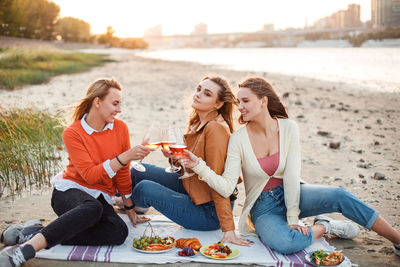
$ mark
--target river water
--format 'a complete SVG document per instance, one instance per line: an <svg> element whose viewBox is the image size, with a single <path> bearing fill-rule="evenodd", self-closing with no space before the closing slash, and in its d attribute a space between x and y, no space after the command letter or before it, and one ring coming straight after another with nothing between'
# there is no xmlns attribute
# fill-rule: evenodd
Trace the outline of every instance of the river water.
<svg viewBox="0 0 400 267"><path fill-rule="evenodd" d="M351 47L312 47L307 48L214 48L180 49L145 51L135 52L136 55L145 57L177 61L187 61L210 65L214 65L218 67L251 72L263 72L310 78L328 81L348 83L365 90L384 92L400 92L400 48L370 47L355 48Z"/></svg>

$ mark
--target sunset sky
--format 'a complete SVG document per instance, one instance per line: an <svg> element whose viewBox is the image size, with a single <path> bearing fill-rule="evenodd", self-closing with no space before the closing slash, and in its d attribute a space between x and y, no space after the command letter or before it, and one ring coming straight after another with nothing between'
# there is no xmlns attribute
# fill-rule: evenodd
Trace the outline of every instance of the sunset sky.
<svg viewBox="0 0 400 267"><path fill-rule="evenodd" d="M60 17L70 16L82 19L90 23L92 33L104 33L107 26L112 26L116 31L115 35L121 37L139 37L143 35L145 29L161 24L163 28L163 35L187 34L193 31L194 24L207 23L209 33L230 32L244 32L261 30L264 24L274 24L276 29L281 29L289 27L303 27L307 21L309 26L317 19L331 14L340 9L347 9L348 4L352 3L361 4L361 20L366 21L370 19L371 5L371 0L261 0L204 0L200 1L190 0L95 0L51 0L61 6Z"/></svg>

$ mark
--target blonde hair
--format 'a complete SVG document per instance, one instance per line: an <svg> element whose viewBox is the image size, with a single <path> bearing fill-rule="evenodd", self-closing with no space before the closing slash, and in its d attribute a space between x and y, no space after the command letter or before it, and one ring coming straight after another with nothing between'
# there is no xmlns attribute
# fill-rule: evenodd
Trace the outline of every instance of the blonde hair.
<svg viewBox="0 0 400 267"><path fill-rule="evenodd" d="M85 98L81 99L79 103L75 108L73 115L73 121L81 120L85 113L88 113L92 105L94 99L97 97L103 100L105 96L109 93L109 89L112 88L119 89L121 92L122 88L118 81L113 78L110 79L104 78L97 80L90 85L87 90Z"/></svg>
<svg viewBox="0 0 400 267"><path fill-rule="evenodd" d="M222 107L217 110L219 114L221 114L223 118L228 125L231 133L233 133L234 129L233 124L233 116L234 106L237 102L236 97L235 97L229 84L226 79L217 75L212 76L206 76L200 81L209 80L219 85L220 89L218 92L218 100L224 103ZM192 125L200 121L199 115L195 109L193 109L189 119L188 131Z"/></svg>

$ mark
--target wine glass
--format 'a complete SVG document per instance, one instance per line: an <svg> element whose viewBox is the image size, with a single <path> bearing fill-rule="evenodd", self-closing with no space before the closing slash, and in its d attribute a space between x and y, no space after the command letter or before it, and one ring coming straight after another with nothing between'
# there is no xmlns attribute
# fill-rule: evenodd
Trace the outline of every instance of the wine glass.
<svg viewBox="0 0 400 267"><path fill-rule="evenodd" d="M163 142L162 140L161 145L162 146L164 150L170 151L170 146L176 144L176 139L175 128L171 127L170 127L164 130ZM173 173L177 172L181 170L181 168L180 166L176 166L174 165L172 160L170 160L169 163L170 166L166 168L165 167L165 172L169 173Z"/></svg>
<svg viewBox="0 0 400 267"><path fill-rule="evenodd" d="M179 158L183 158L184 156L184 151L187 147L184 136L179 128L173 128L174 130L175 135L176 139L176 143L174 144L169 145L169 148L172 153ZM190 177L195 174L193 173L188 173L185 167L182 163L181 167L182 166L184 171L183 175L178 178L180 179L182 179Z"/></svg>
<svg viewBox="0 0 400 267"><path fill-rule="evenodd" d="M152 124L147 132L143 138L142 144L147 147L154 149L156 149L161 145L162 135L162 131L159 127ZM132 165L137 171L144 172L146 171L146 169L142 163L142 158L141 160L132 162Z"/></svg>

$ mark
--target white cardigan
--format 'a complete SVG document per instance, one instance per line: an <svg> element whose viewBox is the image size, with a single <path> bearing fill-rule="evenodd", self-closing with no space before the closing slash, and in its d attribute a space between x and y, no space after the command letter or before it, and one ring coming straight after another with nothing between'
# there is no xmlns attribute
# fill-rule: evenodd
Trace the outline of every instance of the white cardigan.
<svg viewBox="0 0 400 267"><path fill-rule="evenodd" d="M268 181L270 177L261 167L253 151L249 138L246 125L244 126L230 136L224 172L221 176L214 173L201 159L197 166L191 169L198 174L199 178L207 183L222 196L227 197L231 195L237 183L242 170L246 194L245 202L239 222L239 230L242 235L256 235L254 226L250 217L250 211ZM300 193L300 183L301 161L300 153L299 132L298 126L294 121L287 119L278 119L279 131L279 165L273 177L284 179L283 180L285 205L287 209L287 222L289 225L294 224L298 224Z"/></svg>

